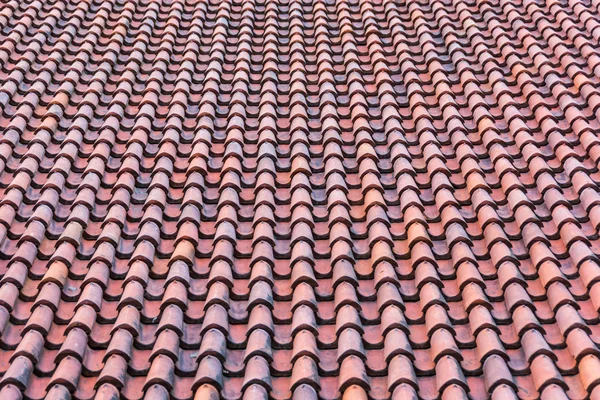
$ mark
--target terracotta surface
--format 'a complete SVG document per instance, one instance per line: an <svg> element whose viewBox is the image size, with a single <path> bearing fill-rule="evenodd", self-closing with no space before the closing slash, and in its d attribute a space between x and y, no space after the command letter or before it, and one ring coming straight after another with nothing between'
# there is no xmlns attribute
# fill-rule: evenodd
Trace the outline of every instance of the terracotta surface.
<svg viewBox="0 0 600 400"><path fill-rule="evenodd" d="M600 396L600 258L600 172L600 0L381 1L223 0L92 1L12 0L0 6L0 398L155 399L463 399L580 399Z"/></svg>

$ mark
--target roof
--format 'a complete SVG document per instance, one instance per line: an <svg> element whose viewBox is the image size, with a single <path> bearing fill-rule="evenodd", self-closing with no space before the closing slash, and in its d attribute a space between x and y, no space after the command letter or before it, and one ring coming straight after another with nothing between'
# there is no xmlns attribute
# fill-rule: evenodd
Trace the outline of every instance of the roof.
<svg viewBox="0 0 600 400"><path fill-rule="evenodd" d="M410 0L232 0L92 1L12 0L0 8L0 398L125 399L351 399L513 399L578 399L600 395L599 307L600 145L600 23L598 1Z"/></svg>

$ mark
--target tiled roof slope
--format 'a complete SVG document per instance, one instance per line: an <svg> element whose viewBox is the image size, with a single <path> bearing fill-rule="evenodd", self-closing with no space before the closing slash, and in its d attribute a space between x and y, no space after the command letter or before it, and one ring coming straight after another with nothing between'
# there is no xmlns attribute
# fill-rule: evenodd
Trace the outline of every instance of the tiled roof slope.
<svg viewBox="0 0 600 400"><path fill-rule="evenodd" d="M600 44L599 1L415 0L227 0L89 1L13 0L0 6L0 189L0 398L158 399L416 399L537 399L600 397L600 315L600 186Z"/></svg>

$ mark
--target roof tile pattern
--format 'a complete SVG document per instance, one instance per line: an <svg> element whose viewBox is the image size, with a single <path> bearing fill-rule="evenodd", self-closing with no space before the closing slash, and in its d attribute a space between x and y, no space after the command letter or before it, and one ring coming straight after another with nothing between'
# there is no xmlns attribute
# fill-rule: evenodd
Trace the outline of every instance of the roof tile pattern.
<svg viewBox="0 0 600 400"><path fill-rule="evenodd" d="M467 399L578 399L600 395L600 258L600 172L600 3L596 0L336 0L181 0L91 1L12 0L0 7L0 398L157 399Z"/></svg>

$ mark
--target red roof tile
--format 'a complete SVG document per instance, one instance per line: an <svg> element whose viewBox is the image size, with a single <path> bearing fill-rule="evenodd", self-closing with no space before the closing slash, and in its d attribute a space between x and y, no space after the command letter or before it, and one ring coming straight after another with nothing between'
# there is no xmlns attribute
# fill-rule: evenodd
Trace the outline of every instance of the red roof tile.
<svg viewBox="0 0 600 400"><path fill-rule="evenodd" d="M578 399L600 397L600 257L600 44L600 2L593 0L417 0L255 0L11 1L0 7L0 397L7 398L243 399Z"/></svg>

